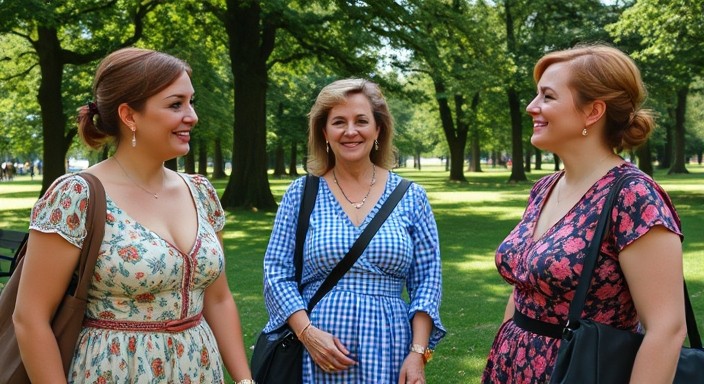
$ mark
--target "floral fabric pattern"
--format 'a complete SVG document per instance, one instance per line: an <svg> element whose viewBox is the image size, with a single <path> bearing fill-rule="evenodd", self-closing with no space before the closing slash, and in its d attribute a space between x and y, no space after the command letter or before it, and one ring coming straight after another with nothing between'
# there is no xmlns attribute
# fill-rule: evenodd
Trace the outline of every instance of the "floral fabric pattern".
<svg viewBox="0 0 704 384"><path fill-rule="evenodd" d="M619 328L637 331L639 324L638 317L624 276L618 261L620 251L645 234L654 226L662 226L681 236L678 219L668 195L648 176L629 163L614 168L592 186L571 210L541 237L534 239L533 233L544 203L562 173L558 172L540 179L533 188L523 218L497 249L496 264L500 274L514 289L515 310L531 318L554 324L564 324L581 272L583 259L593 239L597 221L614 180L622 174L635 174L636 178L628 181L620 193L611 215L612 221L603 242L583 312L584 317ZM482 380L483 383L545 383L549 382L561 340L534 334L518 327L510 320L501 326L492 346Z"/></svg>
<svg viewBox="0 0 704 384"><path fill-rule="evenodd" d="M107 217L104 236L88 296L86 318L92 321L117 321L132 324L178 320L193 317L202 312L205 289L222 273L224 266L224 254L216 234L224 225L224 212L212 186L203 176L179 174L189 187L197 211L198 221L198 233L191 249L184 253L133 219L107 196ZM82 329L69 374L69 383L223 383L224 375L215 338L204 318L194 327L178 332L124 331L86 326ZM81 247L86 234L86 211L90 190L85 180L72 174L58 179L34 206L29 229L58 234L77 247Z"/></svg>

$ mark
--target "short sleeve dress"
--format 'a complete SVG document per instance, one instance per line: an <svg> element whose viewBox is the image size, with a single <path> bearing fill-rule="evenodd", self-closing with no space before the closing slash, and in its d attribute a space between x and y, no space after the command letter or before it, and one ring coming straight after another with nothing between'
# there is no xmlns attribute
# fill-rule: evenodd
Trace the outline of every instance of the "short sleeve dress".
<svg viewBox="0 0 704 384"><path fill-rule="evenodd" d="M408 353L412 335L410 321L417 311L429 313L434 323L429 345L433 349L446 332L440 320L439 311L441 296L441 270L438 235L435 220L424 190L416 184L412 185L352 268L316 306L310 316L313 325L338 337L350 352L350 357L359 363L346 370L327 373L314 364L308 354L304 352L303 383L396 383L404 360ZM269 333L284 325L289 316L298 310L305 309L309 300L333 268L344 256L402 179L391 172L381 198L360 226L354 226L330 190L324 178L320 179L319 190L305 241L302 279L303 293L299 294L295 281L293 257L297 219L305 178L295 180L284 195L276 217L264 262L264 296L270 319L264 330ZM408 293L409 301L403 299L404 286Z"/></svg>
<svg viewBox="0 0 704 384"><path fill-rule="evenodd" d="M500 275L515 288L515 309L528 317L552 324L564 324L579 279L583 259L594 235L595 227L609 191L616 178L623 174L636 174L636 180L629 180L620 193L612 214L612 223L602 244L590 289L583 311L583 316L622 329L638 331L639 320L618 259L621 250L642 236L655 226L662 226L681 236L678 219L669 197L651 178L629 163L624 163L611 170L591 187L574 207L539 239L533 240L533 232L543 204L562 172L547 176L538 181L533 188L523 218L497 249L496 262ZM510 319L501 326L493 343L482 379L482 383L549 383L561 340L535 334L517 327Z"/></svg>
<svg viewBox="0 0 704 384"><path fill-rule="evenodd" d="M80 335L69 373L69 383L224 383L224 376L216 341L205 319L201 319L205 289L223 272L224 254L216 234L224 225L224 212L212 186L203 176L179 174L188 186L197 211L198 225L196 241L188 253L184 253L133 219L107 196L107 217L104 236L90 288L85 323ZM66 175L56 180L32 210L30 229L48 233L56 233L80 249L84 241L87 203L91 193L84 179L75 175Z"/></svg>

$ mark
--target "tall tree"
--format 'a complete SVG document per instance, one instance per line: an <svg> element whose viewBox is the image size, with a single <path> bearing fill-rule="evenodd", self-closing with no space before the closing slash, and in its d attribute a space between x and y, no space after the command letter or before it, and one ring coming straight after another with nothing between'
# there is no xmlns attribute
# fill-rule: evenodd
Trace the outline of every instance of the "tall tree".
<svg viewBox="0 0 704 384"><path fill-rule="evenodd" d="M641 46L631 54L650 69L656 71L659 75L661 86L674 90L673 104L674 104L673 158L669 173L688 173L685 164L685 122L687 99L690 87L696 77L704 73L704 0L639 0L632 7L625 11L618 22L609 27L617 41L636 35L641 42Z"/></svg>
<svg viewBox="0 0 704 384"><path fill-rule="evenodd" d="M88 64L105 55L116 48L132 45L143 35L143 18L162 1L154 0L140 1L134 0L100 2L70 1L59 2L9 0L4 2L0 12L0 34L11 34L24 39L28 44L29 49L19 55L32 58L29 67L20 71L28 76L37 75L33 67L37 67L40 81L37 93L43 134L43 164L44 174L41 191L42 195L54 180L65 173L65 160L67 151L77 133L77 129L67 125L71 111L76 109L76 104L67 105L63 92L70 80L64 78L66 66ZM10 60L19 59L13 56Z"/></svg>

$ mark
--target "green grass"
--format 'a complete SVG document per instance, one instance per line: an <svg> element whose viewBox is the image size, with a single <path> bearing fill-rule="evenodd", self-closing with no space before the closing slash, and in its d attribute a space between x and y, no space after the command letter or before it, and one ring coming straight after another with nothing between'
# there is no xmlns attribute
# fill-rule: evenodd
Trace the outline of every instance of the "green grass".
<svg viewBox="0 0 704 384"><path fill-rule="evenodd" d="M481 174L467 173L468 183L452 183L447 181L448 173L440 168L429 167L422 171L399 169L398 173L422 185L427 190L439 228L443 266L443 298L441 314L449 335L438 346L433 361L427 366L427 381L431 383L478 383L491 343L499 325L510 289L497 274L494 264L494 250L519 220L525 206L529 189L534 181L550 171L533 171L529 176L530 182L515 185L506 183L508 171L488 168ZM251 346L268 318L262 300L262 260L274 218L274 212L257 212L237 210L229 212L225 232L225 244L227 255L227 272L231 288L240 310L246 344ZM704 334L704 213L704 167L688 165L691 174L669 176L663 171L656 171L655 178L671 196L682 218L685 236L684 251L686 277L701 329ZM30 210L40 188L38 180L33 182L20 178L16 182L0 184L0 227L26 230ZM291 180L272 178L269 183L278 202ZM224 190L226 181L217 179L214 184L220 193Z"/></svg>

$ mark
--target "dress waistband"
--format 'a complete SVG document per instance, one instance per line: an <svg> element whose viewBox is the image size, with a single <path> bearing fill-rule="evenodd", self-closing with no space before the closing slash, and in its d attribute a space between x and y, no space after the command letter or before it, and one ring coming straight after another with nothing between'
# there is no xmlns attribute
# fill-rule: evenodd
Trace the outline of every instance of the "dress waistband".
<svg viewBox="0 0 704 384"><path fill-rule="evenodd" d="M548 323L528 317L517 310L514 310L513 321L519 328L536 334L553 338L562 338L564 326L558 324Z"/></svg>
<svg viewBox="0 0 704 384"><path fill-rule="evenodd" d="M198 325L203 317L201 312L188 318L158 322L121 321L117 320L107 320L87 318L83 320L83 326L109 330L135 332L158 332L177 333L194 327Z"/></svg>

